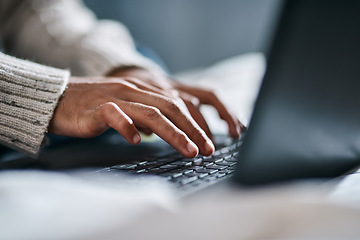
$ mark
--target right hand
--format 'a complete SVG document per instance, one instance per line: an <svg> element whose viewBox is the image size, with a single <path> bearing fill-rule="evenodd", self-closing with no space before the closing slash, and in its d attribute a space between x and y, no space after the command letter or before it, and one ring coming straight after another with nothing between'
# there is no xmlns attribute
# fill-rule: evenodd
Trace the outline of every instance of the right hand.
<svg viewBox="0 0 360 240"><path fill-rule="evenodd" d="M204 88L195 87L187 85L168 77L161 72L152 72L143 68L130 67L126 68L122 68L116 69L107 76L126 78L135 78L141 80L141 81L154 87L159 91L165 94L169 94L174 97L179 101L185 104L185 106L191 115L192 117L205 132L209 138L213 139L212 133L208 125L206 120L200 110L200 106L204 104L214 107L218 113L220 118L226 122L228 126L229 134L232 138L236 139L240 138L241 134L246 131L246 127L241 123L234 113L231 112L219 98L213 90Z"/></svg>
<svg viewBox="0 0 360 240"><path fill-rule="evenodd" d="M86 138L98 136L110 127L118 131L129 143L134 144L139 143L141 139L138 129L143 129L155 133L164 140L185 156L190 158L194 157L199 153L205 156L211 155L214 151L214 146L212 142L190 115L183 103L167 94L152 86L136 79L128 78L91 77L81 78L71 77L63 96L60 100L58 106L55 111L49 127L49 132L59 135L65 136Z"/></svg>

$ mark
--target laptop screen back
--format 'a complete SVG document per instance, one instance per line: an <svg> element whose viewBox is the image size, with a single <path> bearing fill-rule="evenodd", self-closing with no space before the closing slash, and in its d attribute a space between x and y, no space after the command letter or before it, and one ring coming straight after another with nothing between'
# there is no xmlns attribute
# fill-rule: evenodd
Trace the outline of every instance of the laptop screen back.
<svg viewBox="0 0 360 240"><path fill-rule="evenodd" d="M235 175L236 181L246 184L260 184L302 178L332 177L340 175L360 164L360 0L331 0L325 1L303 0L289 0L284 3L283 10L269 57L267 69L247 134L245 138Z"/></svg>

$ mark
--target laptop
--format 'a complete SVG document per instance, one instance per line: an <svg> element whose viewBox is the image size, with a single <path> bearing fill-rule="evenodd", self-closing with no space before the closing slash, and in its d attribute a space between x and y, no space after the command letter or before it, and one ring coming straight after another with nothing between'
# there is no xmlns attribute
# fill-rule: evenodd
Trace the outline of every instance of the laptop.
<svg viewBox="0 0 360 240"><path fill-rule="evenodd" d="M250 123L248 130L241 140L235 141L219 135L216 153L210 157L199 156L192 159L184 158L164 142L144 142L137 146L129 146L115 131L110 131L96 138L90 139L56 139L57 143L45 150L36 160L9 154L2 158L0 168L36 168L58 170L91 167L94 174L127 172L140 175L158 175L164 179L173 183L180 191L193 192L226 179L244 185L261 185L301 179L318 178L331 178L339 176L360 165L360 0L331 0L325 1L303 0L283 1L277 27L274 35L268 59L268 65Z"/></svg>

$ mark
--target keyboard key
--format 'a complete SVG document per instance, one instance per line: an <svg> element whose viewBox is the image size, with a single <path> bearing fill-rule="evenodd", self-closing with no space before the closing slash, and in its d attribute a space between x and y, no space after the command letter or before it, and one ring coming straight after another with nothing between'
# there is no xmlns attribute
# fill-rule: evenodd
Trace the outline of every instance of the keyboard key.
<svg viewBox="0 0 360 240"><path fill-rule="evenodd" d="M194 172L194 170L192 169L183 169L182 172L184 174L188 174Z"/></svg>
<svg viewBox="0 0 360 240"><path fill-rule="evenodd" d="M227 166L222 166L215 164L210 165L206 166L207 169L213 169L222 170L227 168Z"/></svg>
<svg viewBox="0 0 360 240"><path fill-rule="evenodd" d="M158 167L162 165L163 165L163 163L157 162L149 162L144 165L140 165L137 167L138 169L142 168L146 168L150 169L148 168Z"/></svg>
<svg viewBox="0 0 360 240"><path fill-rule="evenodd" d="M194 177L190 177L188 178L182 179L180 183L183 184L187 184L192 182L198 179L198 177L196 176L192 176Z"/></svg>
<svg viewBox="0 0 360 240"><path fill-rule="evenodd" d="M213 162L209 162L201 165L205 167L206 167L206 168L210 166L215 165Z"/></svg>
<svg viewBox="0 0 360 240"><path fill-rule="evenodd" d="M194 172L186 174L186 176L191 177L196 176L201 179L202 178L203 178L209 175L208 173L203 173Z"/></svg>
<svg viewBox="0 0 360 240"><path fill-rule="evenodd" d="M177 175L179 176L172 174L174 173L169 172L166 172L159 174L160 176L168 179L169 180L173 178L179 177L183 175L181 174Z"/></svg>
<svg viewBox="0 0 360 240"><path fill-rule="evenodd" d="M191 169L192 170L197 171L201 169L205 169L205 167L203 166L190 166L192 167L188 167L187 169Z"/></svg>
<svg viewBox="0 0 360 240"><path fill-rule="evenodd" d="M171 165L174 165L182 167L183 166L191 166L192 164L192 162L177 161L176 162L172 162Z"/></svg>
<svg viewBox="0 0 360 240"><path fill-rule="evenodd" d="M149 171L146 169L140 169L142 170L137 170L136 173L140 174L141 173L145 173Z"/></svg>
<svg viewBox="0 0 360 240"><path fill-rule="evenodd" d="M160 169L175 169L178 167L175 165L168 164L166 165L159 166Z"/></svg>
<svg viewBox="0 0 360 240"><path fill-rule="evenodd" d="M123 170L129 170L133 169L138 165L134 164L118 164L120 165L115 165L109 168L112 168L110 169Z"/></svg>
<svg viewBox="0 0 360 240"><path fill-rule="evenodd" d="M235 170L236 169L236 165L232 165L234 166L229 166L228 169L231 170Z"/></svg>
<svg viewBox="0 0 360 240"><path fill-rule="evenodd" d="M148 173L152 174L157 175L161 173L163 173L167 170L166 169L154 168L151 169L150 170L149 168Z"/></svg>
<svg viewBox="0 0 360 240"><path fill-rule="evenodd" d="M177 184L181 184L181 181L185 179L188 179L188 177L184 176L179 176L181 177L173 178L169 181Z"/></svg>
<svg viewBox="0 0 360 240"><path fill-rule="evenodd" d="M193 162L193 165L200 165L202 163L202 159L201 158L197 158L199 159L195 159Z"/></svg>
<svg viewBox="0 0 360 240"><path fill-rule="evenodd" d="M227 160L232 158L232 154L226 156L222 159Z"/></svg>
<svg viewBox="0 0 360 240"><path fill-rule="evenodd" d="M233 144L229 146L230 151L233 152L238 148L236 144Z"/></svg>
<svg viewBox="0 0 360 240"><path fill-rule="evenodd" d="M149 162L145 160L137 160L135 161L131 161L132 164L141 165L143 165Z"/></svg>
<svg viewBox="0 0 360 240"><path fill-rule="evenodd" d="M234 157L232 157L225 160L228 162L232 162L236 163L238 159Z"/></svg>
<svg viewBox="0 0 360 240"><path fill-rule="evenodd" d="M218 151L224 154L228 153L229 151L230 153L230 147L225 147L221 149Z"/></svg>
<svg viewBox="0 0 360 240"><path fill-rule="evenodd" d="M134 162L115 165L108 170L111 171L117 172L117 170L122 170L133 173L140 174L149 174L160 175L164 181L169 181L175 184L175 186L186 189L198 186L211 184L233 173L236 167L237 158L239 154L238 151L238 147L242 144L236 142L228 141L220 144L221 148L217 144L215 153L211 157L200 156L193 158L186 158L178 153L171 153L167 155L161 155L146 158L142 160L138 159Z"/></svg>
<svg viewBox="0 0 360 240"><path fill-rule="evenodd" d="M171 173L173 178L177 178L183 176L183 173L179 172L177 173Z"/></svg>
<svg viewBox="0 0 360 240"><path fill-rule="evenodd" d="M226 166L232 166L236 164L237 163L232 162L228 162L223 160L221 161L216 163L217 165Z"/></svg>
<svg viewBox="0 0 360 240"><path fill-rule="evenodd" d="M219 171L216 169L200 169L195 172L202 173L213 174Z"/></svg>
<svg viewBox="0 0 360 240"><path fill-rule="evenodd" d="M218 178L221 178L227 175L224 173L217 172L217 173L212 176L214 176Z"/></svg>
<svg viewBox="0 0 360 240"><path fill-rule="evenodd" d="M233 158L237 158L239 154L239 152L234 152L236 153L233 153L232 157L233 155Z"/></svg>
<svg viewBox="0 0 360 240"><path fill-rule="evenodd" d="M233 170L226 169L224 170L219 171L219 173L223 173L227 175L231 174L235 171Z"/></svg>
<svg viewBox="0 0 360 240"><path fill-rule="evenodd" d="M196 165L202 163L202 158L194 158L190 159L188 158L184 158L186 159L181 159L181 161L185 162L189 162L193 164L191 165Z"/></svg>
<svg viewBox="0 0 360 240"><path fill-rule="evenodd" d="M224 161L224 158L222 158L215 160L214 162L216 165L219 161L220 162Z"/></svg>

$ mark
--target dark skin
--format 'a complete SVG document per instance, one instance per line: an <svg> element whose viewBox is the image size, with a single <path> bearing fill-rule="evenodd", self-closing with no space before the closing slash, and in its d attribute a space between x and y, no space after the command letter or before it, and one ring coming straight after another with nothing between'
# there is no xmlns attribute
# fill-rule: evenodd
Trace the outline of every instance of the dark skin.
<svg viewBox="0 0 360 240"><path fill-rule="evenodd" d="M227 123L229 130L229 135L233 138L240 138L241 132L245 132L246 128L230 110L226 108L226 107L212 90L185 85L173 79L171 79L165 76L159 76L144 69L136 68L127 68L116 70L109 74L110 76L121 77L134 77L155 87L162 90L166 93L171 95L184 103L193 118L206 133L212 139L212 134L204 118L199 109L200 105L204 104L213 106L217 110L219 117Z"/></svg>
<svg viewBox="0 0 360 240"><path fill-rule="evenodd" d="M85 77L81 78L71 77L63 96L60 100L58 106L55 111L49 127L49 132L59 135L86 138L98 136L110 127L116 130L131 144L138 144L141 139L139 130L149 134L154 132L185 156L190 158L194 157L199 153L205 156L211 155L214 151L214 146L211 140L212 135L206 122L199 109L200 104L209 104L215 107L219 113L220 117L228 123L230 136L237 139L245 128L235 116L229 112L213 92L198 88L183 85L160 75L156 76L144 69L134 68L125 68L113 72L107 77Z"/></svg>

